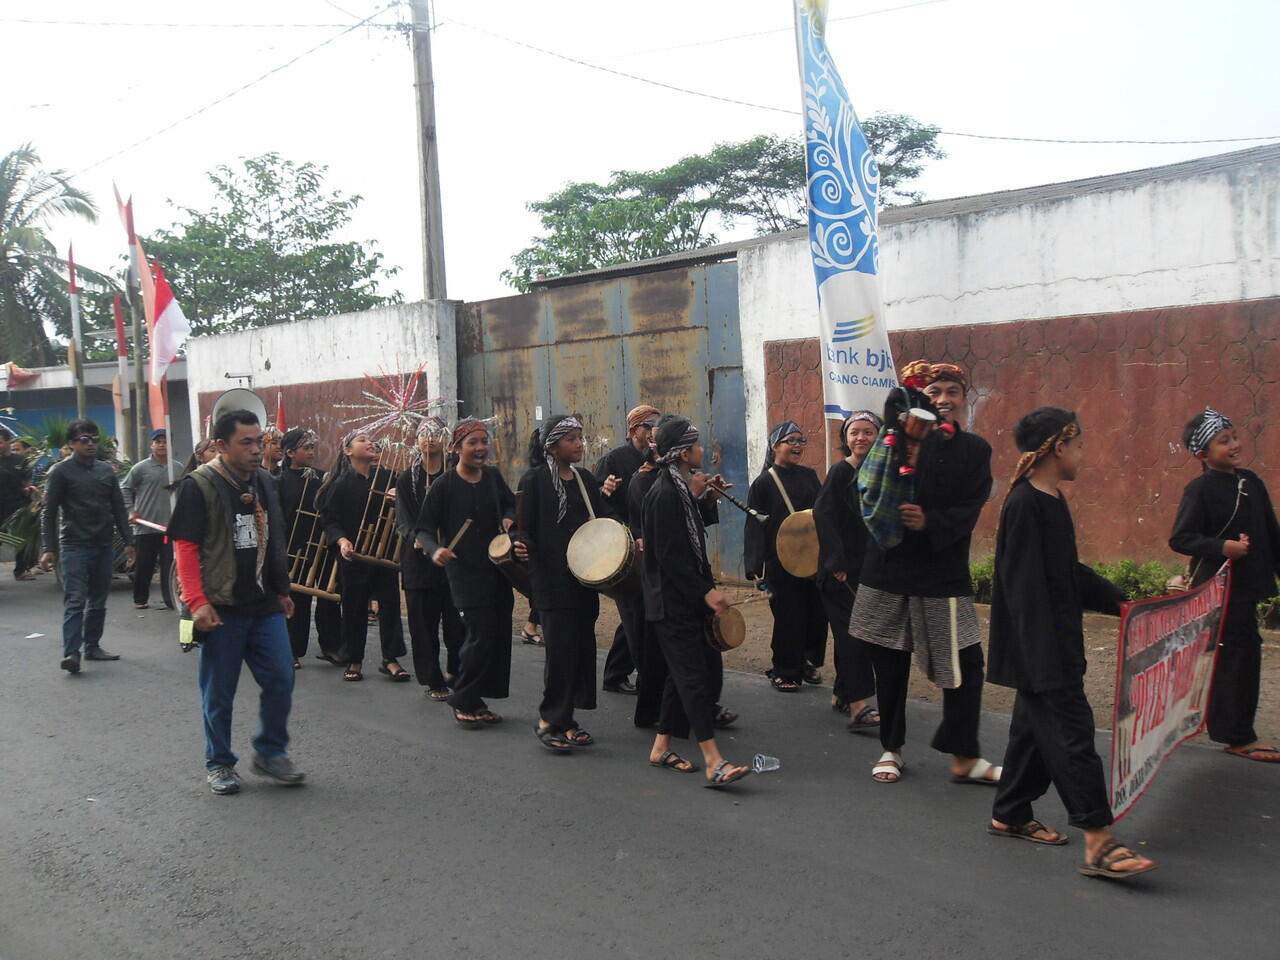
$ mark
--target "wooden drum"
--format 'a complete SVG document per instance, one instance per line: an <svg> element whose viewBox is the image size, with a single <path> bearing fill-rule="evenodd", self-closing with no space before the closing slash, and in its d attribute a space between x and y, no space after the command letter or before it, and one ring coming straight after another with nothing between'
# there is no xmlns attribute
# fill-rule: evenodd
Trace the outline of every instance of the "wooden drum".
<svg viewBox="0 0 1280 960"><path fill-rule="evenodd" d="M721 652L726 652L741 646L745 639L746 631L745 619L737 607L731 606L725 610L717 613L707 622L707 639L712 648Z"/></svg>
<svg viewBox="0 0 1280 960"><path fill-rule="evenodd" d="M783 568L794 577L808 579L816 576L819 566L819 544L812 510L806 509L791 514L783 520L776 533L775 547L778 559Z"/></svg>
<svg viewBox="0 0 1280 960"><path fill-rule="evenodd" d="M919 408L912 408L907 411L903 425L903 431L911 440L923 440L937 425L937 418L932 412Z"/></svg>
<svg viewBox="0 0 1280 960"><path fill-rule="evenodd" d="M514 551L514 543L508 534L502 533L492 538L488 546L488 558L526 599L531 599L531 580L528 566L517 558Z"/></svg>
<svg viewBox="0 0 1280 960"><path fill-rule="evenodd" d="M630 598L640 595L641 587L635 541L627 525L609 518L596 518L584 523L573 535L567 547L567 562L570 572L584 585L612 597Z"/></svg>

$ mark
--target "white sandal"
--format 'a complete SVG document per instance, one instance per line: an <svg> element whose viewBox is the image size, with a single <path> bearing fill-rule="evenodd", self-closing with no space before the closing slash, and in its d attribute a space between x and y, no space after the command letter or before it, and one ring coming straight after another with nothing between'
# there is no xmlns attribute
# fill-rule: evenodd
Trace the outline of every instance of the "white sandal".
<svg viewBox="0 0 1280 960"><path fill-rule="evenodd" d="M997 786L1004 768L992 764L984 758L978 758L966 774L953 774L950 780L954 783L974 783ZM987 773L994 771L994 776L988 778Z"/></svg>
<svg viewBox="0 0 1280 960"><path fill-rule="evenodd" d="M879 760L873 767L871 773L873 779L880 783L894 783L898 781L905 766L901 754L890 751L885 751ZM878 776L880 774L892 774L892 779Z"/></svg>

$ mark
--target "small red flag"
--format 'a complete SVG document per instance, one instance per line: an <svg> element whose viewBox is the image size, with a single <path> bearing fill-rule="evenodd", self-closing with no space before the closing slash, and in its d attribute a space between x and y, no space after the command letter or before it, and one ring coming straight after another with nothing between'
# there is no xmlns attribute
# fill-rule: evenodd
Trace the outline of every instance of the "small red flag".
<svg viewBox="0 0 1280 960"><path fill-rule="evenodd" d="M127 346L125 336L125 329L121 295L116 292L113 302L113 310L115 322L117 341L117 357L127 357Z"/></svg>

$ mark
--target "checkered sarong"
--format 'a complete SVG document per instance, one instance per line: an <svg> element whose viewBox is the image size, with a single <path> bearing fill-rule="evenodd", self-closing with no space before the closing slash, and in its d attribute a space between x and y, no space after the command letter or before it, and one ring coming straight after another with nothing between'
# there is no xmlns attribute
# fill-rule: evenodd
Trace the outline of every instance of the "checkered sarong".
<svg viewBox="0 0 1280 960"><path fill-rule="evenodd" d="M971 597L919 597L899 595L859 585L849 627L851 636L890 649L912 653L916 664L932 683L943 689L954 689L960 685L959 651L981 641L976 611Z"/></svg>

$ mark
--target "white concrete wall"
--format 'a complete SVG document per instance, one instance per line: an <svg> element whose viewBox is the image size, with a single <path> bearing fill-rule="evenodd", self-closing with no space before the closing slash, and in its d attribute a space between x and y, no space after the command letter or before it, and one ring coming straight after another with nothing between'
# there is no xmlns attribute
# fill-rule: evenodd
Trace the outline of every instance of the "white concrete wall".
<svg viewBox="0 0 1280 960"><path fill-rule="evenodd" d="M274 408L270 387L411 371L425 362L428 389L432 396L457 397L456 303L452 301L422 301L388 306L362 312L308 320L195 339L187 344L187 375L193 436L200 435L198 394L246 385L260 394L270 410ZM227 374L247 374L253 377L250 382L227 378ZM449 407L443 413L451 419L457 411Z"/></svg>
<svg viewBox="0 0 1280 960"><path fill-rule="evenodd" d="M1044 197L965 212L882 225L880 263L890 330L931 328L1265 298L1280 295L1280 162L1272 158L1164 180L1135 174L1110 189L1096 188L1070 196L1044 187ZM766 436L763 343L816 335L817 302L806 237L779 237L745 247L739 253L739 288L750 463L761 460Z"/></svg>

